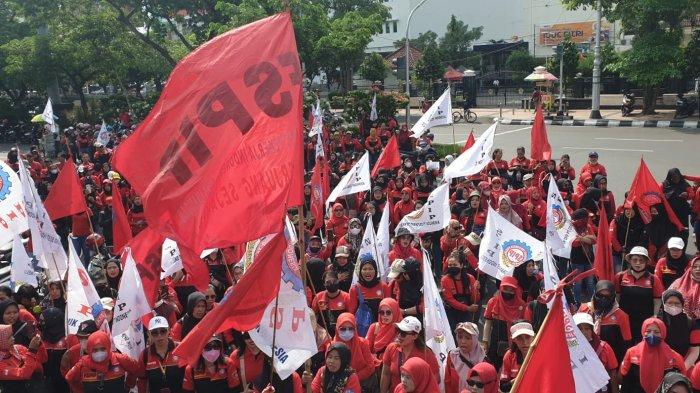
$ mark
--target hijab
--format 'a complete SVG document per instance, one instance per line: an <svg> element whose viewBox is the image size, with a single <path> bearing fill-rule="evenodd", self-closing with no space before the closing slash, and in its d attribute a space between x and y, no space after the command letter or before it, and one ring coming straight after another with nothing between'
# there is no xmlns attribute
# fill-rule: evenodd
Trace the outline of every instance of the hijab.
<svg viewBox="0 0 700 393"><path fill-rule="evenodd" d="M503 217L511 223L517 227L522 228L523 221L520 217L515 211L512 204L511 200L509 196L504 194L499 197L497 206L498 208L497 212ZM506 201L509 207L509 211L505 214L500 211L500 205L502 201Z"/></svg>
<svg viewBox="0 0 700 393"><path fill-rule="evenodd" d="M84 365L91 370L104 373L108 371L112 356L110 335L103 331L98 331L93 333L88 337L86 353L81 360ZM94 348L98 346L98 345L104 347L108 354L107 358L101 362L96 362L93 360L91 355Z"/></svg>
<svg viewBox="0 0 700 393"><path fill-rule="evenodd" d="M660 247L666 244L669 238L674 236L678 233L677 229L670 220L667 212L663 204L654 205L658 212L658 215L652 217L650 222L646 225L646 229L649 236L650 243L658 247Z"/></svg>
<svg viewBox="0 0 700 393"><path fill-rule="evenodd" d="M531 261L529 260L514 268L512 276L516 279L520 288L524 298L527 298L527 296L533 283L538 281L536 275L528 276L527 273L527 266Z"/></svg>
<svg viewBox="0 0 700 393"><path fill-rule="evenodd" d="M326 353L326 358L334 350L339 356L341 360L341 364L339 370L335 372L332 372L326 367L323 374L323 392L330 393L342 393L347 383L348 379L355 371L350 367L351 355L350 349L344 344L340 342L335 342L330 345Z"/></svg>
<svg viewBox="0 0 700 393"><path fill-rule="evenodd" d="M362 344L364 344L363 339L358 336L355 315L346 312L339 315L336 322L336 331L332 343L341 343L346 345L350 350L351 354L355 354L355 358L362 362ZM354 337L348 341L343 341L340 337L339 333L342 326L349 323L354 330Z"/></svg>
<svg viewBox="0 0 700 393"><path fill-rule="evenodd" d="M351 218L348 223L348 231L345 236L347 242L353 252L358 252L361 246L362 236L362 225L361 221L357 218ZM353 235L349 230L352 224L355 224L360 227L360 231L357 235Z"/></svg>
<svg viewBox="0 0 700 393"><path fill-rule="evenodd" d="M439 391L438 383L432 370L426 361L418 357L413 357L405 361L400 371L411 376L414 386L413 393L433 393ZM399 384L394 392L395 393L405 393L407 392L403 386L403 384Z"/></svg>
<svg viewBox="0 0 700 393"><path fill-rule="evenodd" d="M667 332L666 327L662 321L656 318L649 318L644 321L641 331L643 336L649 326L654 325L659 329L662 342L658 345L654 347L648 345L644 339L634 347L639 355L639 364L640 384L646 392L654 392L661 383L663 379L664 373L669 363L669 359L673 359L676 354L665 341Z"/></svg>
<svg viewBox="0 0 700 393"><path fill-rule="evenodd" d="M119 284L123 273L121 264L119 260L115 259L112 259L107 261L105 265L105 276L107 280L109 287L115 290L119 290ZM118 267L119 271L118 275L117 276L113 278L109 276L106 272L106 266L110 264L110 263L114 264Z"/></svg>
<svg viewBox="0 0 700 393"><path fill-rule="evenodd" d="M674 386L681 385L686 387L690 393L694 391L692 387L691 383L684 375L680 373L675 371L671 371L665 375L662 382L659 386L655 393L669 393Z"/></svg>
<svg viewBox="0 0 700 393"><path fill-rule="evenodd" d="M466 322L467 324L471 324L477 333L472 335L472 347L466 355L466 358L463 353L458 349L460 356L469 361L473 366L483 361L486 356L486 354L483 348L479 342L479 338L478 325L470 322Z"/></svg>
<svg viewBox="0 0 700 393"><path fill-rule="evenodd" d="M511 276L505 276L502 280L497 294L493 298L493 315L496 317L506 322L509 327L514 320L521 319L526 305L522 298L522 291L518 285L517 280ZM508 301L503 298L502 293L502 289L505 287L512 287L515 291L515 297L511 300Z"/></svg>
<svg viewBox="0 0 700 393"><path fill-rule="evenodd" d="M182 317L181 322L182 329L181 332L181 338L184 339L187 335L201 320L196 318L192 316L194 309L199 302L206 302L205 295L200 292L193 292L188 296L187 303L185 311L185 315Z"/></svg>
<svg viewBox="0 0 700 393"><path fill-rule="evenodd" d="M42 339L48 343L55 344L66 336L65 331L64 312L60 309L52 307L42 311L43 320Z"/></svg>
<svg viewBox="0 0 700 393"><path fill-rule="evenodd" d="M379 277L377 264L371 257L367 258L363 258L360 264L360 269L358 273L358 283L366 288L372 288L379 284L380 280ZM375 272L375 276L372 280L368 281L364 280L364 279L361 273L362 267L367 264L370 264L374 268Z"/></svg>
<svg viewBox="0 0 700 393"><path fill-rule="evenodd" d="M670 289L674 289L681 293L684 304L684 310L692 319L700 318L700 282L696 281L692 278L692 266L696 263L700 263L700 257L696 257L691 263L691 267L687 269L683 275L671 284Z"/></svg>
<svg viewBox="0 0 700 393"><path fill-rule="evenodd" d="M396 329L395 324L401 321L403 317L398 302L392 298L385 298L380 303L379 307L380 311L383 307L391 309L393 320L388 324L383 324L380 317L378 322L379 330L375 335L374 349L376 353L383 350L396 339Z"/></svg>
<svg viewBox="0 0 700 393"><path fill-rule="evenodd" d="M21 316L19 308L18 303L11 299L6 299L0 303L0 325L4 324L2 318L5 312L9 307L14 306L18 309L18 317L16 322L11 325L15 343L20 345L27 346L29 345L30 339L28 335L27 326L24 326L28 323L21 320Z"/></svg>
<svg viewBox="0 0 700 393"><path fill-rule="evenodd" d="M672 349L673 349L678 353L684 355L689 347L690 343L690 320L684 312L674 316L667 313L663 306L659 312L658 318L663 321L668 331L669 335L666 341ZM683 295L676 290L670 289L663 292L662 298L663 304L671 297L677 297L683 305L684 303Z"/></svg>
<svg viewBox="0 0 700 393"><path fill-rule="evenodd" d="M484 393L499 393L499 382L497 378L497 373L495 367L489 363L482 362L475 365L470 371L467 378L471 378L475 375L479 377L481 381L484 385L483 390Z"/></svg>

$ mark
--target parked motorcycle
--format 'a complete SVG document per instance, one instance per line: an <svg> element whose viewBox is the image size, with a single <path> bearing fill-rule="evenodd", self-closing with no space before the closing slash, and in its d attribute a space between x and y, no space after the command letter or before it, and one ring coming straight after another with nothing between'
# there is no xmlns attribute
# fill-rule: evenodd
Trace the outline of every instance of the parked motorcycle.
<svg viewBox="0 0 700 393"><path fill-rule="evenodd" d="M634 93L625 93L623 96L621 111L623 117L626 117L630 115L634 109L634 105L636 100Z"/></svg>
<svg viewBox="0 0 700 393"><path fill-rule="evenodd" d="M683 94L678 94L676 104L676 108L674 118L683 118L693 116L698 104L696 99L688 99L683 96Z"/></svg>

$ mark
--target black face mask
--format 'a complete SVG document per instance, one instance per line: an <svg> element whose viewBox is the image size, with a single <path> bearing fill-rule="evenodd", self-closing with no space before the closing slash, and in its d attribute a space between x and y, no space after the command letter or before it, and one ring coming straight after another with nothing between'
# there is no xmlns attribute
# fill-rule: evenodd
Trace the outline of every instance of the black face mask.
<svg viewBox="0 0 700 393"><path fill-rule="evenodd" d="M461 268L459 267L448 267L447 269L447 273L452 276L454 276L460 273L461 272Z"/></svg>
<svg viewBox="0 0 700 393"><path fill-rule="evenodd" d="M593 298L593 304L595 309L601 311L605 312L609 311L612 307L615 301L614 297L604 296L595 295Z"/></svg>
<svg viewBox="0 0 700 393"><path fill-rule="evenodd" d="M502 292L501 295L502 296L504 300L509 301L514 299L515 298L515 294L513 293L508 293Z"/></svg>
<svg viewBox="0 0 700 393"><path fill-rule="evenodd" d="M310 245L309 250L313 253L318 253L321 249L321 247L311 247Z"/></svg>
<svg viewBox="0 0 700 393"><path fill-rule="evenodd" d="M331 293L335 293L338 289L338 283L333 283L335 284L331 284L324 286L326 287L326 291Z"/></svg>

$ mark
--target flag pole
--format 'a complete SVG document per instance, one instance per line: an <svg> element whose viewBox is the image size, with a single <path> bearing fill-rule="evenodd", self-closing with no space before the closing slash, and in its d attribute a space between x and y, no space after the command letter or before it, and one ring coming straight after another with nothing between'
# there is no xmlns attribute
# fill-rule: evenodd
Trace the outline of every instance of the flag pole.
<svg viewBox="0 0 700 393"><path fill-rule="evenodd" d="M273 331L271 351L271 367L269 379L269 383L271 386L272 382L274 373L275 354L276 342L276 338L278 318L278 309L279 291L275 298L274 312L273 323Z"/></svg>
<svg viewBox="0 0 700 393"><path fill-rule="evenodd" d="M301 273L302 274L303 292L305 298L306 298L307 282L307 275L308 273L306 264L305 245L304 208L304 203L301 203L298 209L299 215L297 234L297 242L299 249ZM305 362L305 372L311 373L311 362L309 358ZM307 393L311 393L311 385L309 382L305 388Z"/></svg>
<svg viewBox="0 0 700 393"><path fill-rule="evenodd" d="M626 217L628 218L626 227L625 238L621 256L622 256L622 270L626 270L624 269L626 262L626 250L629 231L630 224L631 220L631 217ZM624 214L624 208L623 210L623 216Z"/></svg>
<svg viewBox="0 0 700 393"><path fill-rule="evenodd" d="M452 124L452 132L453 146L455 154L459 153L458 152L458 149L456 141L455 130L454 121Z"/></svg>

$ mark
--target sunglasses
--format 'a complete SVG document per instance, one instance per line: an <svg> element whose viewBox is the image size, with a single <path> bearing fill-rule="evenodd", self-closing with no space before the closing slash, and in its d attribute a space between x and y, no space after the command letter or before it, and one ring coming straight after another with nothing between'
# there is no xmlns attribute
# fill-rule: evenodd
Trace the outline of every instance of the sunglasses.
<svg viewBox="0 0 700 393"><path fill-rule="evenodd" d="M393 313L389 310L379 310L378 314L384 316L391 316L392 314Z"/></svg>
<svg viewBox="0 0 700 393"><path fill-rule="evenodd" d="M151 335L154 336L159 336L167 334L167 329L163 328L159 328L157 329L151 330Z"/></svg>
<svg viewBox="0 0 700 393"><path fill-rule="evenodd" d="M467 384L471 387L482 388L484 387L484 383L479 381L469 380L467 380Z"/></svg>

